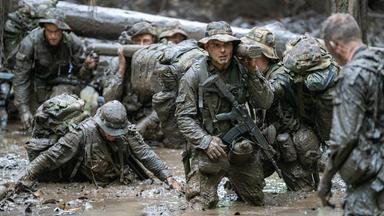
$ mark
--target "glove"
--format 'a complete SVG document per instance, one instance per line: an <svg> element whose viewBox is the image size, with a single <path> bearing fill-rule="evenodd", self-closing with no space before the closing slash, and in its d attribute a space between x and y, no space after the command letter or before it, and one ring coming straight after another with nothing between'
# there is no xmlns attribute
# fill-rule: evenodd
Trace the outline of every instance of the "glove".
<svg viewBox="0 0 384 216"><path fill-rule="evenodd" d="M213 160L217 160L222 157L227 157L227 154L224 149L226 148L226 145L224 145L219 137L213 136L213 138L205 152L210 159Z"/></svg>
<svg viewBox="0 0 384 216"><path fill-rule="evenodd" d="M22 123L23 127L23 129L28 129L32 127L33 117L32 113L30 112L29 108L24 105L25 106L21 106L20 111L20 119Z"/></svg>

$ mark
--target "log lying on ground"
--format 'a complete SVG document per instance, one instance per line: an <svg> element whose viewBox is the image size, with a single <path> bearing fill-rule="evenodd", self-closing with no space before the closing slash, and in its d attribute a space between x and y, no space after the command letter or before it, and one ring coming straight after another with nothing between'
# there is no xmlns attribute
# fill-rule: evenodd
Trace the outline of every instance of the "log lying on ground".
<svg viewBox="0 0 384 216"><path fill-rule="evenodd" d="M59 2L56 7L65 14L65 20L71 27L76 34L80 36L90 37L103 39L116 40L127 25L131 25L144 20L149 21L159 26L163 26L165 23L173 21L179 21L183 29L189 34L191 38L198 40L203 37L206 27L206 23L199 22L154 15L132 11L112 8L100 7L98 6L94 7L66 2L60 1ZM274 24L265 26L276 34L276 41L278 45L278 52L280 56L285 48L284 44L290 39L298 35L285 30L283 26L278 24ZM249 29L234 27L233 28L234 33L239 37L247 33ZM23 0L31 4L39 4L48 0Z"/></svg>

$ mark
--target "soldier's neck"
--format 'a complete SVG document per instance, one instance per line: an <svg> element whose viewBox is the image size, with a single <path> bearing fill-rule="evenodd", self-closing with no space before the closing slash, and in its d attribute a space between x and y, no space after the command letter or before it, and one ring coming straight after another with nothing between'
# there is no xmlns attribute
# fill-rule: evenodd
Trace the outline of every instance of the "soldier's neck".
<svg viewBox="0 0 384 216"><path fill-rule="evenodd" d="M229 62L225 64L221 64L214 61L212 61L213 66L219 71L222 72L222 71L226 71L229 67L231 63L231 61L229 61Z"/></svg>
<svg viewBox="0 0 384 216"><path fill-rule="evenodd" d="M347 46L348 47L345 57L346 55L346 58L347 62L351 61L357 51L358 50L363 46L365 45L360 41L352 41L350 42L349 42Z"/></svg>

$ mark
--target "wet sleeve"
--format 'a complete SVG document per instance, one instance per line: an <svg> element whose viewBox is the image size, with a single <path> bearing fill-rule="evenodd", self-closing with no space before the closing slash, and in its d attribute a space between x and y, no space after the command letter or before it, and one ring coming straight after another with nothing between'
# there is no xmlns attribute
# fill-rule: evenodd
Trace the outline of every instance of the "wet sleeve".
<svg viewBox="0 0 384 216"><path fill-rule="evenodd" d="M248 86L249 96L249 101L254 108L268 109L272 105L273 99L273 94L271 86L269 82L263 77L259 71L257 71L253 73L248 73L247 86Z"/></svg>
<svg viewBox="0 0 384 216"><path fill-rule="evenodd" d="M29 93L32 89L32 82L31 78L32 74L32 70L34 59L34 55L33 57L34 49L33 40L29 35L21 41L19 50L16 55L16 60L14 73L15 75L13 80L13 84L15 93L15 104L18 106L29 106Z"/></svg>
<svg viewBox="0 0 384 216"><path fill-rule="evenodd" d="M203 150L207 149L213 137L206 132L202 127L199 121L198 112L198 86L199 80L194 71L190 68L180 81L179 94L176 100L176 114L178 126L181 133L186 137L188 141L196 147L196 149Z"/></svg>
<svg viewBox="0 0 384 216"><path fill-rule="evenodd" d="M131 125L128 134L125 136L132 152L141 163L158 178L163 181L168 177L172 176L171 170L168 167L158 156L151 148L148 144L146 144L142 137L133 125Z"/></svg>
<svg viewBox="0 0 384 216"><path fill-rule="evenodd" d="M74 132L70 132L65 135L61 138L52 146L47 150L43 152L31 162L27 168L26 172L30 179L34 179L39 175L44 172L56 169L63 165L74 157L77 153L79 149L80 144L83 139L83 133L80 131L76 131Z"/></svg>
<svg viewBox="0 0 384 216"><path fill-rule="evenodd" d="M307 88L311 91L322 91L333 85L336 77L336 73L334 71L330 70L324 70L322 71L318 71L310 74L305 78L304 82Z"/></svg>
<svg viewBox="0 0 384 216"><path fill-rule="evenodd" d="M69 35L71 42L72 56L71 56L73 67L73 73L78 75L79 78L83 80L88 81L92 78L92 70L87 68L84 64L84 63L86 56L84 49L83 43L81 41L75 34L71 32Z"/></svg>
<svg viewBox="0 0 384 216"><path fill-rule="evenodd" d="M292 92L292 80L290 76L287 72L283 71L279 72L277 72L273 74L270 80L269 80L274 97L274 99L272 100L276 101L284 97L288 92Z"/></svg>
<svg viewBox="0 0 384 216"><path fill-rule="evenodd" d="M123 95L123 78L118 71L119 62L117 57L114 57L111 61L111 62L105 71L103 75L104 79L102 79L103 94L103 98L104 96L106 102L114 100L121 100L121 99Z"/></svg>
<svg viewBox="0 0 384 216"><path fill-rule="evenodd" d="M330 166L336 173L356 144L361 130L365 113L367 111L366 102L366 98L372 97L372 93L367 89L374 84L367 81L372 79L368 77L363 77L359 72L355 72L349 69L347 69L342 72L343 78L339 80L336 90L336 94L334 100L332 127L330 137L330 142L329 144L331 152ZM363 76L371 76L366 74Z"/></svg>

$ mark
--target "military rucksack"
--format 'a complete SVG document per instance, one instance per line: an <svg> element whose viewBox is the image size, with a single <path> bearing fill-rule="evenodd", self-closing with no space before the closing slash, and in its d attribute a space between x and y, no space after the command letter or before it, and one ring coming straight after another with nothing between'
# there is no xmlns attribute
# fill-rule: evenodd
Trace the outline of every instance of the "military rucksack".
<svg viewBox="0 0 384 216"><path fill-rule="evenodd" d="M41 153L57 142L59 138L63 136L68 132L77 128L78 123L79 123L89 116L84 113L84 101L75 95L66 94L62 94L45 101L37 110L34 119L32 137L25 145L30 161L37 157Z"/></svg>
<svg viewBox="0 0 384 216"><path fill-rule="evenodd" d="M296 38L288 42L286 46L286 51L285 51L283 60L284 66L290 73L293 77L300 76L304 77L309 74L313 71L327 68L332 62L332 58L321 43L318 40L307 34Z"/></svg>
<svg viewBox="0 0 384 216"><path fill-rule="evenodd" d="M200 55L201 57L204 53L197 45L195 41L188 40L178 44L154 44L139 50L133 54L131 68L131 81L133 90L139 94L140 102L147 103L151 101L154 94L159 92L162 90L160 74L159 67L162 65L173 66L179 71L185 72ZM178 72L173 72L177 80L181 78L177 76Z"/></svg>

